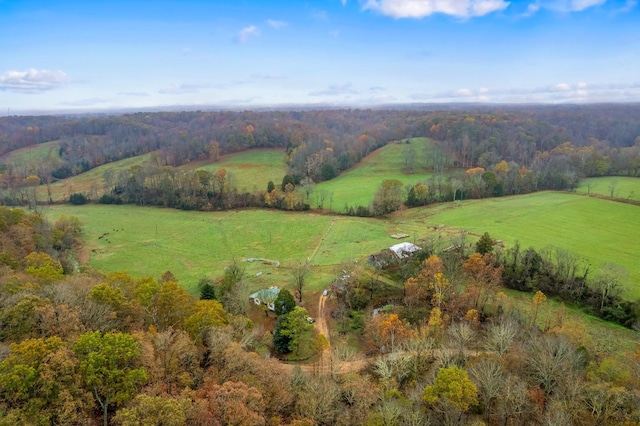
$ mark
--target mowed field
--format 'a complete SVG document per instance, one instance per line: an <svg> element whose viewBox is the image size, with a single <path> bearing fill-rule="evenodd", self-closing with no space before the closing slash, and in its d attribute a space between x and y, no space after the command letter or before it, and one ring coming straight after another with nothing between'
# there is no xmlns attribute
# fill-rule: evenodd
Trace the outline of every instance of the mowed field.
<svg viewBox="0 0 640 426"><path fill-rule="evenodd" d="M613 189L613 197L618 198L640 201L640 178L611 176L607 177L589 178L582 180L577 190L577 192L595 194L610 197Z"/></svg>
<svg viewBox="0 0 640 426"><path fill-rule="evenodd" d="M389 235L386 221L301 213L255 210L216 212L196 212L132 206L87 205L81 206L59 205L44 210L52 221L63 215L78 217L84 225L86 249L90 256L90 264L96 269L106 271L125 270L136 276L158 276L169 269L189 291L195 292L197 280L206 276L214 279L222 276L225 266L236 260L242 261L248 258L262 258L281 262L281 267L266 265L261 261L245 264L252 288L260 288L266 285L286 285L289 281L288 267L297 262L309 260L314 268L309 288L318 291L330 283L334 275L333 266L348 258L365 259L370 254L396 242Z"/></svg>
<svg viewBox="0 0 640 426"><path fill-rule="evenodd" d="M59 150L59 141L56 140L15 150L10 152L2 157L0 160L5 163L22 164L33 164L48 161L57 164L61 162L58 150Z"/></svg>
<svg viewBox="0 0 640 426"><path fill-rule="evenodd" d="M640 298L640 263L638 257L638 250L640 239L640 207L612 201L565 193L541 192L528 195L465 201L457 204L449 203L445 209L442 204L437 211L432 208L411 209L403 213L402 218L407 223L418 221L430 225L442 224L467 230L477 235L487 232L493 237L502 240L510 247L517 241L525 248L532 246L539 249L549 245L566 249L589 260L595 270L604 263L613 263L624 267L628 273L624 296L633 300Z"/></svg>
<svg viewBox="0 0 640 426"><path fill-rule="evenodd" d="M287 174L287 165L285 161L285 153L283 150L269 149L256 149L235 154L223 156L219 161L214 163L200 162L192 162L180 168L186 170L201 169L209 171L213 173L224 168L227 172L227 177L233 185L241 191L248 191L252 192L260 190L266 190L269 181L273 181L276 186L280 185L284 176Z"/></svg>
<svg viewBox="0 0 640 426"><path fill-rule="evenodd" d="M284 152L280 150L253 150L224 156L216 163L202 162L193 162L180 167L181 170L188 170L201 169L213 172L223 168L227 171L227 179L239 189L251 191L266 189L269 180L273 180L276 185L280 184L287 170ZM51 197L54 202L64 201L68 199L70 194L77 192L88 193L93 188L101 195L104 188L104 173L110 170L116 174L120 171L126 170L134 166L142 164L151 160L153 153L142 155L106 164L73 177L55 182L50 185ZM38 188L38 200L43 201L47 200L47 188L43 185Z"/></svg>
<svg viewBox="0 0 640 426"><path fill-rule="evenodd" d="M274 284L283 285L289 281L287 267L296 262L309 260L315 268L310 288L319 290L330 282L335 273L335 267L348 258L364 262L368 255L398 242L389 236L400 231L409 234L408 240L418 242L435 232L443 233L446 239L449 232L465 229L477 236L486 231L510 247L518 240L524 249L530 246L541 249L549 245L566 249L589 260L595 269L607 261L623 266L628 272L625 297L634 300L640 296L640 265L637 261L637 246L640 236L639 207L610 201L563 193L544 192L522 196L460 202L402 211L386 219L374 219L262 210L249 210L207 213L131 206L54 206L46 212L54 220L62 214L77 216L84 225L86 242L92 267L103 271L126 270L137 276L157 276L170 269L185 287L194 292L196 280L204 276L215 278L222 275L224 267L234 259L265 258L281 262L281 268L266 266L261 262L246 265L255 287Z"/></svg>
<svg viewBox="0 0 640 426"><path fill-rule="evenodd" d="M89 193L93 188L98 194L102 194L104 190L104 181L103 177L106 171L113 171L117 176L117 172L128 169L134 166L142 164L150 160L152 153L125 159L103 165L92 169L84 173L65 179L54 182L50 185L51 197L54 202L66 201L72 193ZM38 200L42 202L47 200L47 188L42 184L38 189Z"/></svg>
<svg viewBox="0 0 640 426"><path fill-rule="evenodd" d="M332 211L343 212L346 206L355 206L360 205L367 206L373 201L375 193L384 180L395 179L399 180L405 184L414 184L425 180L432 176L425 166L427 160L425 150L431 143L427 138L413 138L410 145L403 142L392 143L377 150L362 160L358 165L329 181L318 184L315 188L315 192L324 191L333 194ZM409 145L414 149L416 160L416 166L413 173L404 173L404 151ZM330 208L328 199L323 207ZM311 204L315 207L316 203Z"/></svg>

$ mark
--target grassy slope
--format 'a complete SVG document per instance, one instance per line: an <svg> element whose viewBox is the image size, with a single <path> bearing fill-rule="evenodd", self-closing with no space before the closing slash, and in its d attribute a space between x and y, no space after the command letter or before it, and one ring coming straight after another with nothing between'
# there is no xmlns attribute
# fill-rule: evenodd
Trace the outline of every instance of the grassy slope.
<svg viewBox="0 0 640 426"><path fill-rule="evenodd" d="M637 260L637 247L640 240L640 208L637 206L575 195L549 192L543 192L523 196L467 201L455 205L450 203L448 209L440 205L440 210L435 212L431 208L413 209L406 212L403 219L410 222L421 219L431 225L443 224L464 229L476 234L488 232L494 237L512 244L518 241L525 247L532 246L540 248L550 245L567 249L590 260L595 267L607 262L624 266L628 272L628 289L625 296L634 299L640 297L640 265Z"/></svg>
<svg viewBox="0 0 640 426"><path fill-rule="evenodd" d="M320 183L316 186L315 191L326 191L333 194L333 201L332 210L340 212L344 210L345 205L353 206L360 205L368 206L373 200L375 192L383 181L389 179L397 179L406 184L419 182L427 179L432 175L423 166L426 162L426 158L423 147L431 142L425 138L413 138L411 144L415 151L417 159L415 173L409 174L403 172L404 162L403 152L408 145L401 143L388 144L368 156L352 169L329 181ZM325 208L329 208L329 202L325 201Z"/></svg>
<svg viewBox="0 0 640 426"><path fill-rule="evenodd" d="M236 187L240 190L247 190L252 192L258 190L266 190L268 182L271 180L278 186L287 172L287 168L284 151L272 149L257 149L224 156L217 163L196 162L183 166L182 169L188 170L201 169L213 172L223 168L227 171L227 176Z"/></svg>
<svg viewBox="0 0 640 426"><path fill-rule="evenodd" d="M312 257L312 264L323 267L339 264L344 259L365 259L368 255L396 242L388 236L397 232L407 232L411 241L424 238L439 224L466 229L478 235L486 231L509 244L519 241L525 247L532 246L540 248L550 245L565 248L591 260L595 267L607 261L624 266L629 274L629 290L626 296L634 299L640 296L640 267L637 263L635 248L640 238L640 224L637 220L637 206L568 194L546 192L521 196L443 204L426 208L406 210L386 220L327 216L310 214L252 210L233 212L203 213L129 206L56 206L49 211L54 220L61 214L78 216L85 224L88 249L95 250L90 261L95 268L107 270L125 269L137 275L158 275L168 269L191 284L204 275L217 276L232 258L261 257L278 260L285 264ZM98 240L99 236L114 229L124 229L107 238Z"/></svg>
<svg viewBox="0 0 640 426"><path fill-rule="evenodd" d="M613 176L611 177L604 177L583 179L580 184L577 190L578 192L587 193L588 191L588 184L592 184L593 186L590 191L591 194L595 194L607 196L611 196L611 190L610 188L613 182L615 186L613 197L640 201L640 178L628 177L619 177Z"/></svg>
<svg viewBox="0 0 640 426"><path fill-rule="evenodd" d="M281 182L283 177L286 173L286 165L283 152L278 150L253 150L222 157L220 161L215 163L199 162L190 163L180 168L186 170L202 169L214 172L222 168L226 169L228 179L240 189L245 189L251 191L258 189L266 189L268 181L272 180L277 184ZM61 181L56 182L51 185L52 197L53 201L61 201L67 199L72 192L88 192L93 184L99 193L104 187L103 176L107 170L119 171L128 169L133 166L138 165L150 160L152 153L118 161L103 165L81 174ZM47 200L46 187L40 186L38 193L38 200Z"/></svg>
<svg viewBox="0 0 640 426"><path fill-rule="evenodd" d="M194 291L196 281L203 276L217 277L223 273L223 268L234 259L242 260L253 256L281 261L282 266L279 270L259 263L247 264L249 275L265 272L253 286L259 288L264 285L287 283L289 278L286 268L293 263L311 258L311 263L317 267L309 287L318 290L327 284L333 276L332 265L338 264L345 258L362 258L395 242L388 236L386 222L370 219L342 218L322 215L253 210L205 213L143 207L94 205L78 206L63 205L49 208L46 213L54 220L63 214L77 216L84 225L86 246L91 254L90 264L97 269L106 271L125 270L137 276L151 275L156 277L170 269L189 291ZM98 237L108 232L102 239Z"/></svg>
<svg viewBox="0 0 640 426"><path fill-rule="evenodd" d="M126 170L133 166L142 164L151 158L151 153L125 159L100 166L73 177L55 182L50 185L52 198L54 202L67 200L71 193L81 192L85 193L90 191L93 184L97 192L102 193L104 186L103 176L106 171L111 170L115 171ZM47 191L45 186L38 187L38 200L47 200Z"/></svg>
<svg viewBox="0 0 640 426"><path fill-rule="evenodd" d="M2 158L2 162L6 163L25 164L50 161L53 164L58 164L61 162L58 151L59 145L59 141L52 141L11 151Z"/></svg>

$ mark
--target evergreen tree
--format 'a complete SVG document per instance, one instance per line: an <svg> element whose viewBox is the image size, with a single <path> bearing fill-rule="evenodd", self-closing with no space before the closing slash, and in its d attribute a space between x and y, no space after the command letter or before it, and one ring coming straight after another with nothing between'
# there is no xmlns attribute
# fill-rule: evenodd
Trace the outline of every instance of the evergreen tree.
<svg viewBox="0 0 640 426"><path fill-rule="evenodd" d="M202 277L198 282L198 287L200 291L200 300L217 300L215 292L214 283L212 279L207 277Z"/></svg>
<svg viewBox="0 0 640 426"><path fill-rule="evenodd" d="M487 253L489 253L493 251L493 247L494 245L493 240L488 233L489 232L485 232L481 237L476 244L476 252L477 252L483 255Z"/></svg>
<svg viewBox="0 0 640 426"><path fill-rule="evenodd" d="M278 316L287 314L293 310L296 306L295 300L292 294L286 289L282 289L279 293L274 303L275 312Z"/></svg>

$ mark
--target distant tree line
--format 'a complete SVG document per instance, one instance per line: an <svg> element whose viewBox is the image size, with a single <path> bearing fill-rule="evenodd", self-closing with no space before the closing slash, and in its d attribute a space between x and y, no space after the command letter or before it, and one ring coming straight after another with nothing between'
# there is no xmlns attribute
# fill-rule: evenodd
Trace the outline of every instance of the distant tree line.
<svg viewBox="0 0 640 426"><path fill-rule="evenodd" d="M636 105L594 105L589 106L482 108L446 111L416 110L346 110L231 112L164 112L101 116L51 117L0 117L0 154L25 146L58 139L58 157L40 161L0 164L0 201L7 205L34 205L35 186L76 175L107 163L152 152L148 164L136 167L117 176L105 176L107 191L103 202L120 202L203 210L247 206L269 206L286 209L302 209L306 203L281 195L238 193L229 185L225 191L215 187L215 179L180 172L174 168L189 162L206 159L216 161L224 154L255 148L279 148L284 149L293 185L329 180L353 166L367 155L391 141L420 136L430 137L436 144L426 147L424 167L434 172L434 177L423 183L424 187L400 188L395 184L383 184L372 206L346 206L344 213L362 216L385 214L398 208L397 197L409 207L435 202L526 193L542 189L574 190L582 177L613 175L639 176L640 169L640 107ZM417 166L414 148L407 144L404 167L409 170ZM204 181L201 189L191 183L199 179Z"/></svg>

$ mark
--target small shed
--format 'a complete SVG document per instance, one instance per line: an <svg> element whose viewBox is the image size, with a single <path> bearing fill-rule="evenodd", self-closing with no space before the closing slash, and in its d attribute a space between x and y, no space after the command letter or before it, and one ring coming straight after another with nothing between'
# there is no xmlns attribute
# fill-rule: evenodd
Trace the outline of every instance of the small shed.
<svg viewBox="0 0 640 426"><path fill-rule="evenodd" d="M271 311L275 311L275 307L274 303L278 296L280 291L278 287L274 286L267 289L262 289L250 295L249 298L257 305L265 304Z"/></svg>

